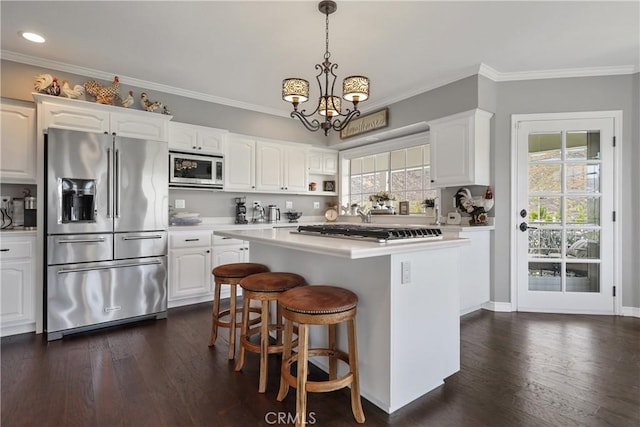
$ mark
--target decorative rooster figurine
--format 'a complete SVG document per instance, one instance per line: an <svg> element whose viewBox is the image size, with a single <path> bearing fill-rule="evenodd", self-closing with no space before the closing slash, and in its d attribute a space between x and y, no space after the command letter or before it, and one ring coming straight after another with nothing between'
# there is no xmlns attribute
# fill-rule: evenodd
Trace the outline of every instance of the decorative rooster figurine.
<svg viewBox="0 0 640 427"><path fill-rule="evenodd" d="M456 207L472 216L470 223L475 224L487 224L487 217L486 213L493 208L494 204L493 194L491 188L487 187L484 197L473 198L468 188L462 187L457 192L455 196L456 202Z"/></svg>
<svg viewBox="0 0 640 427"><path fill-rule="evenodd" d="M95 81L89 81L84 84L84 88L88 94L96 97L96 102L102 104L113 104L114 98L119 96L119 79L116 75L113 82L108 86L103 86L99 83Z"/></svg>
<svg viewBox="0 0 640 427"><path fill-rule="evenodd" d="M162 114L169 115L171 114L166 105L159 101L150 101L146 93L142 92L140 96L141 100L141 104L146 111L153 112L158 109L162 109Z"/></svg>
<svg viewBox="0 0 640 427"><path fill-rule="evenodd" d="M134 102L133 91L129 91L128 94L129 95L125 98L120 100L121 104L121 106L127 108L131 106Z"/></svg>
<svg viewBox="0 0 640 427"><path fill-rule="evenodd" d="M41 74L37 76L36 75L34 87L37 92L46 94L50 95L59 96L61 89L57 77L54 77L49 74Z"/></svg>
<svg viewBox="0 0 640 427"><path fill-rule="evenodd" d="M63 96L74 99L80 97L83 93L84 95L84 87L80 85L76 85L75 84L73 88L71 88L67 80L63 80L62 83L61 92Z"/></svg>

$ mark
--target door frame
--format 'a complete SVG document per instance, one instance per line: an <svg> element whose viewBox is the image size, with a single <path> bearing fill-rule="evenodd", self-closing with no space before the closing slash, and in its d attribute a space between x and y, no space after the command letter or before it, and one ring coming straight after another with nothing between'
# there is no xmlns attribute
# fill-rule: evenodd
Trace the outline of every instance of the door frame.
<svg viewBox="0 0 640 427"><path fill-rule="evenodd" d="M527 121L541 121L579 119L614 119L614 129L615 145L613 163L613 184L614 188L613 201L613 209L616 213L616 219L613 223L613 280L616 292L614 303L614 315L620 315L622 311L622 287L620 282L621 272L620 256L621 252L620 224L624 214L620 209L620 177L619 168L621 164L621 148L623 141L622 110L612 110L608 111L596 111L549 113L511 114L511 157L510 222L510 288L511 310L518 311L517 260L518 262L517 245L518 225L521 219L516 216L518 200L517 196L518 182L518 127L520 122Z"/></svg>

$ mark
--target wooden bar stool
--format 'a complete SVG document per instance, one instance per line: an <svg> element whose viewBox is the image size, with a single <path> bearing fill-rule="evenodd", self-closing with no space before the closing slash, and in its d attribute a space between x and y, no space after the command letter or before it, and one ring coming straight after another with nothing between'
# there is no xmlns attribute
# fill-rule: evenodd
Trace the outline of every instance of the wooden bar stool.
<svg viewBox="0 0 640 427"><path fill-rule="evenodd" d="M279 302L285 322L283 353L280 387L277 400L282 401L286 396L290 386L296 387L296 426L306 425L307 401L307 392L329 392L351 385L351 401L352 413L358 423L364 423L365 419L362 407L359 386L358 362L356 328L356 310L358 299L355 293L343 288L327 285L313 285L292 289L280 295ZM307 381L309 356L329 356L329 381ZM328 348L309 348L308 343L309 325L328 325ZM336 348L336 325L347 321L348 339L348 354ZM292 354L293 323L298 324L298 354ZM339 378L337 376L337 363L338 359L349 364L349 372ZM297 362L297 375L291 374L291 365Z"/></svg>
<svg viewBox="0 0 640 427"><path fill-rule="evenodd" d="M212 327L210 337L209 346L213 346L217 338L218 327L229 328L229 354L228 359L234 359L235 353L235 330L241 326L236 319L237 314L236 312L237 286L241 279L253 274L268 272L269 268L263 264L255 263L232 263L222 265L215 267L212 271L215 283L214 292L214 299L212 317ZM220 294L222 285L230 285L230 308L226 310L220 311ZM259 308L250 308L248 311L259 313ZM252 319L253 324L258 323L260 318ZM228 321L221 320L228 315Z"/></svg>
<svg viewBox="0 0 640 427"><path fill-rule="evenodd" d="M240 351L235 370L240 371L244 365L245 357L245 350L260 354L260 365L259 392L264 393L266 388L268 369L267 359L269 354L282 353L282 318L277 300L281 293L293 288L306 284L305 278L297 274L282 272L266 272L249 276L243 279L239 283L243 290L243 312L240 339ZM260 326L252 328L249 319L249 307L252 300L261 301L261 313ZM276 324L270 324L270 317L269 306L272 301L276 302ZM270 344L270 331L276 331L276 344ZM260 343L256 344L250 341L251 336L260 334Z"/></svg>

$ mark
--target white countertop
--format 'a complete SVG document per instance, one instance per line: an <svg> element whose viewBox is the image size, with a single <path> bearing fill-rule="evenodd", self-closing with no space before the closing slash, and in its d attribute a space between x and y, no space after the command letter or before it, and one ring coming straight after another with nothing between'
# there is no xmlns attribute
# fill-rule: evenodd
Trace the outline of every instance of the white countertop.
<svg viewBox="0 0 640 427"><path fill-rule="evenodd" d="M233 230L215 230L214 234L226 237L230 237L257 243L262 243L280 247L345 258L356 259L429 250L433 250L458 246L470 243L469 239L464 239L447 237L441 240L434 240L421 242L415 241L408 241L390 244L360 241L338 238L322 237L292 233L290 228L250 229L239 229Z"/></svg>
<svg viewBox="0 0 640 427"><path fill-rule="evenodd" d="M1 231L0 234L0 238L7 237L25 237L33 236L33 237L37 236L37 229L27 230L20 228L22 229L6 229Z"/></svg>

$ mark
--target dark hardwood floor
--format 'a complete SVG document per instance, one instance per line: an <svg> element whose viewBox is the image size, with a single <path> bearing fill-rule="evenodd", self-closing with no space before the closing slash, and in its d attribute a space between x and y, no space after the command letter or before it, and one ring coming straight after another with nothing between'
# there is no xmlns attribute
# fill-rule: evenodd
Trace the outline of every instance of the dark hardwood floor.
<svg viewBox="0 0 640 427"><path fill-rule="evenodd" d="M258 394L258 355L249 354L242 373L236 373L232 362L227 361L227 334L214 349L207 347L210 324L210 304L171 309L167 320L150 321L73 336L48 344L42 335L27 334L3 338L1 342L1 426L257 426L278 425L278 414L295 414L295 389L282 404L276 400L278 385L278 356L270 356L270 374L266 394ZM367 426L640 426L640 319L603 316L477 312L461 318L461 371L446 380L445 384L390 416L364 399L363 403ZM308 407L317 426L337 426L356 425L351 413L347 389L334 392L309 395ZM312 377L323 376L321 372L313 370Z"/></svg>

